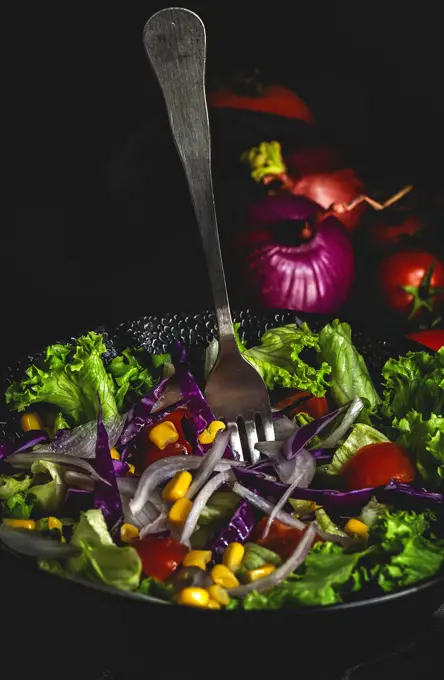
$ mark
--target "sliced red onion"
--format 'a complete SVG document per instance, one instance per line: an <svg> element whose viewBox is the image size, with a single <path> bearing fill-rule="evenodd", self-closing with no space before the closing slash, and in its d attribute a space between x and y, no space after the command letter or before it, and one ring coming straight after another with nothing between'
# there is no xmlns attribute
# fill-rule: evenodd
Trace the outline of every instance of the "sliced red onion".
<svg viewBox="0 0 444 680"><path fill-rule="evenodd" d="M10 549L16 552L30 557L46 559L64 559L78 554L79 549L68 544L60 542L44 536L39 532L15 528L2 523L0 526L0 540Z"/></svg>
<svg viewBox="0 0 444 680"><path fill-rule="evenodd" d="M341 422L320 444L318 448L326 449L333 448L337 445L338 441L343 438L348 429L352 426L359 414L364 407L364 404L360 398L356 397L348 406L347 410Z"/></svg>
<svg viewBox="0 0 444 680"><path fill-rule="evenodd" d="M140 478L135 494L129 504L130 511L135 515L141 512L147 502L150 501L154 490L167 479L180 471L197 469L200 465L202 461L202 457L189 455L179 455L158 460L151 465L145 470ZM222 462L219 462L214 470L219 471L225 471L229 469L234 465L239 464L235 461L226 459Z"/></svg>
<svg viewBox="0 0 444 680"><path fill-rule="evenodd" d="M228 426L225 430L221 431L217 434L213 445L209 451L203 457L187 493L187 498L192 499L196 494L204 485L213 473L215 468L222 458L228 445L233 429Z"/></svg>
<svg viewBox="0 0 444 680"><path fill-rule="evenodd" d="M337 418L348 406L344 406L329 413L324 416L305 425L296 430L284 443L282 447L282 455L288 460L290 460L296 456L302 448L305 448L312 438L319 434L327 425Z"/></svg>
<svg viewBox="0 0 444 680"><path fill-rule="evenodd" d="M204 377L206 381L217 360L219 352L219 343L218 339L214 338L207 347L205 351L204 364Z"/></svg>
<svg viewBox="0 0 444 680"><path fill-rule="evenodd" d="M140 538L142 539L146 536L152 534L156 534L168 530L168 513L163 511L162 511L155 520L149 522L142 527L140 531Z"/></svg>
<svg viewBox="0 0 444 680"><path fill-rule="evenodd" d="M200 490L193 503L190 511L186 519L181 532L180 541L184 544L188 546L190 545L190 539L196 527L198 520L203 509L212 495L219 487L233 479L230 471L225 471L218 474L206 483L206 485Z"/></svg>
<svg viewBox="0 0 444 680"><path fill-rule="evenodd" d="M303 563L311 548L316 534L316 527L313 522L305 529L303 537L289 559L269 575L251 583L245 584L229 590L229 595L233 597L242 598L252 591L262 592L270 590L279 584L287 578Z"/></svg>
<svg viewBox="0 0 444 680"><path fill-rule="evenodd" d="M290 484L287 490L281 497L275 506L269 517L263 533L264 539L268 534L272 523L279 513L284 507L296 487L308 487L314 477L316 470L316 461L306 449L302 449L296 457L296 463L293 474L295 475Z"/></svg>
<svg viewBox="0 0 444 680"><path fill-rule="evenodd" d="M81 472L70 470L66 470L63 475L63 480L67 486L76 487L83 490L90 492L94 491L94 480L88 475Z"/></svg>
<svg viewBox="0 0 444 680"><path fill-rule="evenodd" d="M308 450L302 448L294 459L288 460L281 458L274 461L276 471L282 482L288 484L292 484L295 479L299 479L298 487L305 488L310 485L314 477L316 470L316 461Z"/></svg>
<svg viewBox="0 0 444 680"><path fill-rule="evenodd" d="M275 432L275 436L276 440L280 440L284 441L290 437L298 428L288 417L284 415L279 413L275 413L273 419L273 423Z"/></svg>
<svg viewBox="0 0 444 680"><path fill-rule="evenodd" d="M117 483L121 499L123 516L125 521L136 526L140 529L144 526L156 520L159 515L159 511L151 502L147 502L142 510L137 517L131 513L129 506L129 502L136 490L139 481L138 478L130 477L123 477L121 478L117 478Z"/></svg>
<svg viewBox="0 0 444 680"><path fill-rule="evenodd" d="M97 421L92 421L71 429L66 429L58 431L53 440L45 448L45 450L70 456L85 458L95 458L96 452L97 426ZM126 414L104 419L104 423L108 436L110 448L114 447L118 440L123 430L127 418Z"/></svg>
<svg viewBox="0 0 444 680"><path fill-rule="evenodd" d="M257 450L261 453L272 459L276 458L281 455L281 451L284 441L279 439L274 441L265 441L256 443L255 448Z"/></svg>
<svg viewBox="0 0 444 680"><path fill-rule="evenodd" d="M270 515L273 511L275 505L260 496L254 492L244 487L236 482L233 487L233 492L244 498L267 515ZM305 528L305 524L299 520L293 517L287 512L281 510L276 514L275 518L289 526L300 530Z"/></svg>
<svg viewBox="0 0 444 680"><path fill-rule="evenodd" d="M65 467L79 468L87 471L94 480L103 482L105 484L109 485L109 482L101 477L94 469L89 462L80 458L66 455L45 450L38 450L40 451L27 452L14 454L5 459L12 467L27 468L31 467L32 463L38 460L43 460L55 463Z"/></svg>

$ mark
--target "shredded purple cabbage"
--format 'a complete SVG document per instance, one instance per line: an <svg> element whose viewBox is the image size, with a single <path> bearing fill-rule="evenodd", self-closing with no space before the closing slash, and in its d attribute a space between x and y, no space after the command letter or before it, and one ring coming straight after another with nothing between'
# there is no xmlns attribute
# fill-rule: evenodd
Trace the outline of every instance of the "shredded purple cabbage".
<svg viewBox="0 0 444 680"><path fill-rule="evenodd" d="M97 426L97 437L95 451L96 455L95 460L95 468L98 474L110 484L108 485L97 480L94 491L94 507L102 510L105 519L109 528L112 529L121 521L122 515L122 507L120 494L117 484L116 475L113 463L118 462L112 460L110 452L108 434L104 425L102 415L102 409L99 402Z"/></svg>
<svg viewBox="0 0 444 680"><path fill-rule="evenodd" d="M254 526L254 515L253 510L249 502L244 499L237 508L227 525L211 544L211 550L221 557L226 547L233 542L238 542L242 544L247 540Z"/></svg>
<svg viewBox="0 0 444 680"><path fill-rule="evenodd" d="M317 435L343 411L348 407L348 405L333 411L318 419L311 422L296 430L284 443L282 447L282 454L288 461L297 455L301 449L305 448L312 438Z"/></svg>
<svg viewBox="0 0 444 680"><path fill-rule="evenodd" d="M45 430L31 430L30 431L24 432L16 442L9 441L1 442L0 445L0 459L6 458L14 453L24 452L39 444L49 441L49 436Z"/></svg>
<svg viewBox="0 0 444 680"><path fill-rule="evenodd" d="M301 500L309 500L321 505L334 508L364 506L374 496L385 502L394 503L398 500L411 501L415 506L424 508L444 504L444 495L439 493L432 493L419 488L404 484L400 484L393 480L383 487L372 487L345 492L332 489L317 489L296 487L291 494L291 498ZM288 488L288 485L266 478L261 471L238 467L233 469L233 473L240 482L249 488L254 486L257 491L265 497L280 498Z"/></svg>

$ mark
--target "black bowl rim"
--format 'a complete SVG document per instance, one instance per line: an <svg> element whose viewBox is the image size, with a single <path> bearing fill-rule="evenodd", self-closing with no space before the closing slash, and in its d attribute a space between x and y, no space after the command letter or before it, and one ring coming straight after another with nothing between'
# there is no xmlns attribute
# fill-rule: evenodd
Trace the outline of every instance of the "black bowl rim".
<svg viewBox="0 0 444 680"><path fill-rule="evenodd" d="M354 600L330 605L288 608L272 611L276 613L281 612L287 616L292 614L296 616L306 612L312 615L329 615L336 612L351 611L367 607L382 605L408 597L420 592L433 588L444 582L444 572L420 581L414 584L400 588L395 591L358 600ZM37 565L31 563L28 568L42 578L49 577L48 584L55 577L61 582L74 585L84 589L88 589L115 597L123 598L127 601L135 601L142 602L153 607L168 607L169 603L135 591L123 591L98 582L74 578L63 578L57 575L39 569ZM307 314L285 309L247 310L235 309L233 313L233 319L245 312L251 312L257 315L271 315L277 313L292 313L305 319L310 323L310 319L316 319L325 323L329 320L328 316ZM233 622L233 618L241 616L243 619L254 616L255 621L259 617L270 615L270 610L242 610L214 611L208 612L213 616L225 618L227 623ZM93 330L111 334L130 323L139 323L157 314L154 313L118 323L114 326L101 325ZM418 343L407 339L401 335L397 337L390 333L387 338L392 342L398 340L414 351L433 351ZM16 560L24 562L20 555L16 555L0 544L0 551ZM196 313L215 313L207 309ZM176 611L184 608L173 605ZM356 322L352 321L352 327L357 326ZM70 338L78 336L71 334ZM441 605L438 601L437 608ZM369 332L370 338L373 333ZM87 331L82 330L80 334Z"/></svg>

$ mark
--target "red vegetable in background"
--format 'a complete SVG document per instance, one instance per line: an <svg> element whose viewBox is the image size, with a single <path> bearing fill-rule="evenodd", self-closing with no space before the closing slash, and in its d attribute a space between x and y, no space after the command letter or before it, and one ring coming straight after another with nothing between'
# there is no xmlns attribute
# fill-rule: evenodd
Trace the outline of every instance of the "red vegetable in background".
<svg viewBox="0 0 444 680"><path fill-rule="evenodd" d="M306 104L290 89L277 84L265 86L261 83L259 71L255 71L251 76L241 76L233 86L216 89L207 94L209 108L234 108L273 114L279 116L305 121L310 124L314 123L313 114Z"/></svg>
<svg viewBox="0 0 444 680"><path fill-rule="evenodd" d="M275 196L265 196L247 208L247 229L237 232L238 274L240 286L249 302L267 307L284 308L316 313L335 313L346 301L352 288L354 277L354 257L351 243L341 223L333 216L323 217L320 207L308 199L287 194Z"/></svg>
<svg viewBox="0 0 444 680"><path fill-rule="evenodd" d="M440 329L431 329L409 333L407 337L410 339L420 343L436 351L440 349L444 344L444 330Z"/></svg>
<svg viewBox="0 0 444 680"><path fill-rule="evenodd" d="M275 142L265 142L243 154L241 159L249 164L253 180L274 187L278 185L278 190L301 196L305 196L317 203L325 210L331 211L348 229L353 230L361 220L366 207L364 200L357 201L365 190L364 184L353 169L341 166L337 167L339 163L339 155L332 149L329 153L318 148L285 156L285 163L282 156L280 143ZM348 206L356 201L357 205Z"/></svg>
<svg viewBox="0 0 444 680"><path fill-rule="evenodd" d="M412 214L402 215L398 215L396 220L390 219L384 214L375 214L368 227L368 238L371 245L379 251L385 251L393 247L405 244L419 236L425 228L424 220L418 215Z"/></svg>
<svg viewBox="0 0 444 680"><path fill-rule="evenodd" d="M383 299L388 309L405 318L412 319L426 312L435 313L444 304L444 265L430 253L420 250L405 250L389 255L381 261L377 273L377 283Z"/></svg>
<svg viewBox="0 0 444 680"><path fill-rule="evenodd" d="M182 562L185 556L188 552L188 548L184 545L172 538L160 538L153 535L148 535L141 540L134 541L130 544L137 552L142 562L142 568L144 575L152 577L159 581L164 581L171 575Z"/></svg>
<svg viewBox="0 0 444 680"><path fill-rule="evenodd" d="M412 482L415 478L415 470L407 451L401 445L388 442L370 444L359 449L344 468L342 474L345 479L347 489L350 491L372 487L384 486L392 480L403 483Z"/></svg>

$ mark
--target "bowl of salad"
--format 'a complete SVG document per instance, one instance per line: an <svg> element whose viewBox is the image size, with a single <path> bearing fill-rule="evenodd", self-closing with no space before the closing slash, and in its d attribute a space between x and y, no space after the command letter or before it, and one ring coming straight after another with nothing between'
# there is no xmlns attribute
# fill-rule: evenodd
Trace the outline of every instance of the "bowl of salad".
<svg viewBox="0 0 444 680"><path fill-rule="evenodd" d="M334 632L340 630L346 644L341 653L360 657L380 640L390 643L397 631L410 629L442 603L444 589L444 349L434 354L405 339L373 337L341 320L305 317L282 311L235 313L235 324L240 352L261 374L269 390L274 413L275 441L258 442L259 462L253 464L230 446L230 428L214 417L202 393L219 350L213 313L154 315L109 329L99 328L49 346L9 365L2 383L0 463L0 567L10 592L21 592L20 617L27 606L52 628L51 637L65 640L82 626L81 655L96 654L145 663L147 638L161 654L171 648L171 631L178 654L168 663L182 667L179 651L219 635L231 637L230 656L245 656L246 632L264 631L271 645L296 639L313 648L337 649Z"/></svg>

